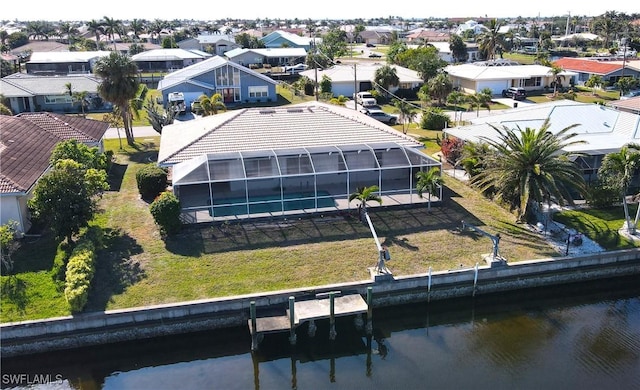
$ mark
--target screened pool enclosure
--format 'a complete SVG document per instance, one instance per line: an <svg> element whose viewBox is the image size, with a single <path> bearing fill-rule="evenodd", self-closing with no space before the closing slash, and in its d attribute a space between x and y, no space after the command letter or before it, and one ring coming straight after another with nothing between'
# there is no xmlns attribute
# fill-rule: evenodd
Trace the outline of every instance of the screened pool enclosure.
<svg viewBox="0 0 640 390"><path fill-rule="evenodd" d="M405 147L396 143L365 144L277 149L207 154L173 166L172 176L173 190L181 202L184 214L190 222L203 222L215 219L259 217L314 212L349 208L348 197L360 187L376 185L380 188L379 195L404 204L422 201L415 191L416 173L440 166L440 162L426 155L419 150ZM435 202L441 198L441 188L437 193L430 195Z"/></svg>

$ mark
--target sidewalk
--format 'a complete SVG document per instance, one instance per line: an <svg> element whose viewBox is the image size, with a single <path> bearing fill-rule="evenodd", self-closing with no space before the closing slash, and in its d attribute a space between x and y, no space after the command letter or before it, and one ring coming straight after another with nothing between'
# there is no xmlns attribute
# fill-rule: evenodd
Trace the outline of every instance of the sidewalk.
<svg viewBox="0 0 640 390"><path fill-rule="evenodd" d="M152 126L141 126L133 128L133 134L135 138L150 137L160 136L160 134L154 130ZM110 128L105 132L104 139L118 139L118 131L122 139L126 139L125 132L123 128L115 129L117 128Z"/></svg>

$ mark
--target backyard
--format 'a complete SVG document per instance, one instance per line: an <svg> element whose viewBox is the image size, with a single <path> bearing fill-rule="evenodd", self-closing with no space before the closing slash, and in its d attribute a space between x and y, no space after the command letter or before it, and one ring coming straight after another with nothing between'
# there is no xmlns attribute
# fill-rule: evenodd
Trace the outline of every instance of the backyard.
<svg viewBox="0 0 640 390"><path fill-rule="evenodd" d="M376 265L377 249L368 227L362 224L353 211L255 221L219 223L185 227L178 235L163 240L149 212L149 204L139 198L134 175L143 165L156 158L159 138L138 140L136 147L119 150L117 140L108 140L106 147L116 152L116 162L110 172L111 189L101 199L101 212L92 223L105 231L104 246L99 252L97 267L86 311L97 311L343 282L369 280L368 268ZM425 206L384 208L371 207L370 216L381 240L389 249L392 259L386 264L395 275L403 275L472 267L482 260L481 254L492 252L492 240L479 234L458 231L462 221L478 226L492 234L501 233L500 253L510 262L561 255L523 225L516 224L512 214L484 198L465 184L445 175L445 202L429 211ZM57 244L47 231L39 237L30 237L14 257L16 266L12 275L2 276L2 322L70 315L59 283L54 282L51 275ZM634 245L617 237L616 227L622 225L622 208L601 211L599 215L585 219L584 214L568 214L564 222L573 223L586 234L606 237L608 249L628 248ZM604 222L593 222L595 217Z"/></svg>

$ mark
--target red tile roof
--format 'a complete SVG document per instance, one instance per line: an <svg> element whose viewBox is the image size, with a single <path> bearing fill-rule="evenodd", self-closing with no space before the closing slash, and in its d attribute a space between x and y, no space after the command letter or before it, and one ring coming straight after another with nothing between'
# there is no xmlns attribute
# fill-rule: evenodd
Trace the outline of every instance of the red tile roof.
<svg viewBox="0 0 640 390"><path fill-rule="evenodd" d="M565 57L554 62L554 64L566 70L587 73L591 74L606 75L622 69L622 65L614 63L594 60L592 59L585 59Z"/></svg>
<svg viewBox="0 0 640 390"><path fill-rule="evenodd" d="M0 116L0 127L2 131L0 142L0 193L27 192L47 170L49 166L49 159L56 144L64 140L75 139L88 144L96 144L101 140L109 126L106 122L92 120L49 113L25 113L15 116Z"/></svg>

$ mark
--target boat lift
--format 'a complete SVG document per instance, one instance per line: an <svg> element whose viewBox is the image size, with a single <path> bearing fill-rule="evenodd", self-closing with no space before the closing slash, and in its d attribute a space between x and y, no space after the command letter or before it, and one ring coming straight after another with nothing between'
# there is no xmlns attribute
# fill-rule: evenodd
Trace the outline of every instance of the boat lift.
<svg viewBox="0 0 640 390"><path fill-rule="evenodd" d="M474 231L490 238L493 244L492 253L490 254L483 254L482 257L490 266L505 265L507 260L499 254L499 250L500 234L493 235L473 225L461 221L461 232L468 230Z"/></svg>
<svg viewBox="0 0 640 390"><path fill-rule="evenodd" d="M386 266L385 262L391 259L389 251L387 247L382 245L381 244L378 237L372 222L365 207L360 208L361 218L368 224L376 245L378 252L378 260L376 266L369 269L374 281L391 280L393 276L390 270Z"/></svg>

